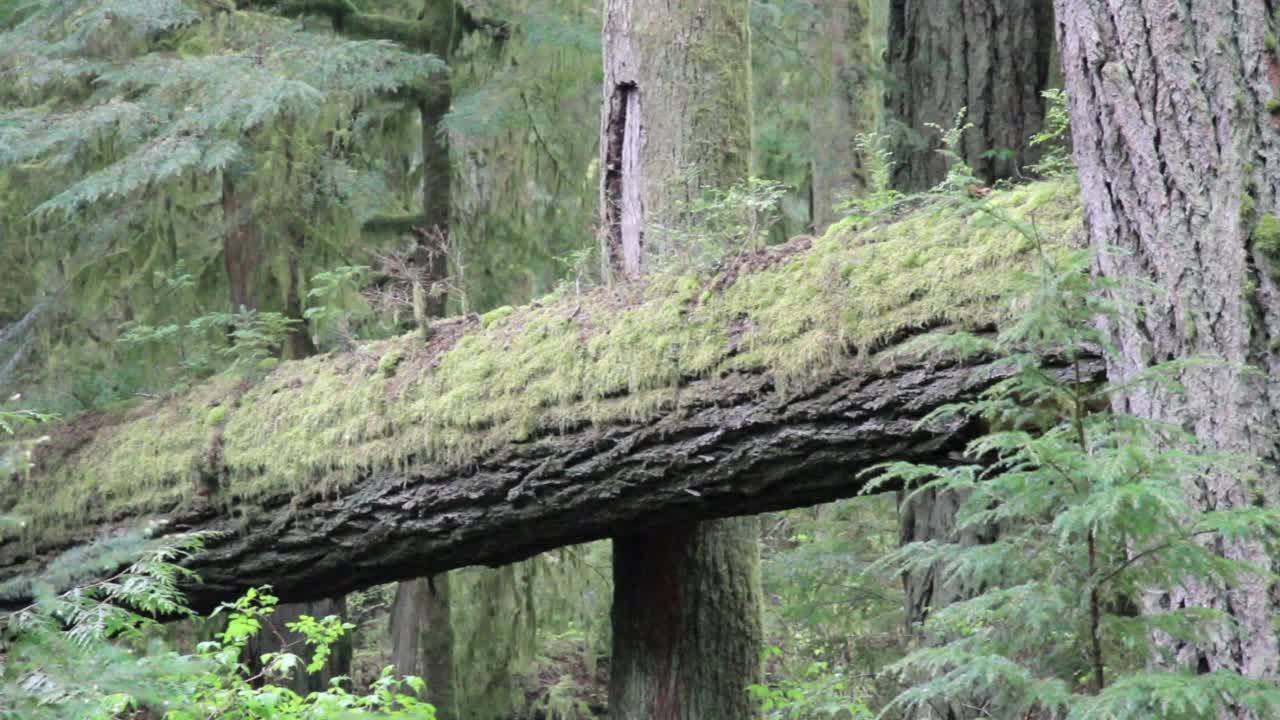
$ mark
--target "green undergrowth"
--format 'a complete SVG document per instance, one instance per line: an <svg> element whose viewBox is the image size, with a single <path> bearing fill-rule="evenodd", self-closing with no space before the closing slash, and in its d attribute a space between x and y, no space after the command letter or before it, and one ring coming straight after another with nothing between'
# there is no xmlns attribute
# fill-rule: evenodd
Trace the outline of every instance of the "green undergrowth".
<svg viewBox="0 0 1280 720"><path fill-rule="evenodd" d="M12 484L1 506L32 519L32 532L43 539L91 521L165 511L193 498L201 474L220 478L210 501L241 507L272 494L341 493L370 469L436 462L464 466L488 451L581 424L647 419L682 402L677 389L695 379L742 370L771 373L780 394L803 389L913 331L946 323L968 328L996 323L1010 312L1006 292L1018 270L1031 268L1037 243L998 218L1003 212L1033 223L1051 253L1076 236L1081 217L1073 181L1035 183L995 193L980 206L951 198L936 198L892 221L873 222L861 231L839 226L806 249L776 249L740 260L721 276L657 276L644 288L592 291L495 313L452 334L435 328L427 345L416 335L368 344L352 351L281 364L247 388L230 378L215 378L182 396L131 410L127 422L106 425L61 453L51 452L33 475Z"/></svg>

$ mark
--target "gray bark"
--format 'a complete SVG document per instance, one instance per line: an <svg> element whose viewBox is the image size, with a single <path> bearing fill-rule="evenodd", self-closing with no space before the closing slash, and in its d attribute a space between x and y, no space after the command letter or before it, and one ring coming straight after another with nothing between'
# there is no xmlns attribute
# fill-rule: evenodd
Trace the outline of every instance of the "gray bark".
<svg viewBox="0 0 1280 720"><path fill-rule="evenodd" d="M970 400L1002 374L988 362L883 364L873 359L851 359L832 369L833 376L800 395L780 396L767 375L740 373L690 382L682 388L679 406L639 421L597 426L585 422L504 446L463 466L426 464L374 469L340 495L282 493L258 503L226 508L204 504L184 505L165 515L86 522L74 543L0 541L0 581L36 571L61 553L83 543L152 523L157 536L192 530L225 531L188 564L204 581L185 588L194 609L205 610L238 596L245 588L268 584L285 601L303 601L470 565L503 565L556 547L642 531L674 523L799 507L856 495L864 485L859 471L887 460L954 463L975 428L957 423L917 429L917 421L943 404ZM1091 378L1101 377L1102 367L1096 362L1086 368ZM26 599L11 596L0 607L13 607Z"/></svg>
<svg viewBox="0 0 1280 720"><path fill-rule="evenodd" d="M913 542L939 541L973 545L989 543L995 540L997 535L995 528L968 529L962 530L956 527L955 518L958 510L967 498L967 494L953 491L927 490L915 493L905 490L899 493L900 542L904 545ZM903 575L905 597L905 620L909 630L916 631L926 621L932 610L971 596L975 588L965 588L945 580L945 567L936 563L923 573Z"/></svg>
<svg viewBox="0 0 1280 720"><path fill-rule="evenodd" d="M459 715L455 704L453 630L451 617L449 572L399 583L391 610L390 626L392 645L392 662L399 676L415 675L426 679L428 701L435 706L437 720L456 720Z"/></svg>
<svg viewBox="0 0 1280 720"><path fill-rule="evenodd" d="M1107 371L1112 381L1123 383L1157 362L1207 353L1227 361L1221 366L1183 372L1184 396L1141 386L1114 400L1118 410L1183 426L1214 450L1258 456L1263 462L1261 494L1219 474L1187 479L1187 492L1198 508L1223 509L1276 499L1278 364L1274 349L1280 333L1280 288L1276 281L1276 214L1280 209L1280 127L1273 101L1280 89L1280 61L1273 46L1277 23L1270 2L1163 3L1146 0L1057 0L1058 26L1077 162L1091 243L1099 252L1096 271L1124 285L1117 293L1127 305L1144 311L1109 327L1118 348ZM1232 670L1257 678L1276 678L1275 591L1262 577L1246 577L1226 593L1191 581L1184 587L1152 593L1146 600L1154 608L1211 607L1230 613L1241 625L1240 634L1219 633L1202 645L1169 644L1181 666L1197 671ZM1272 558L1256 543L1218 541L1216 545L1225 555L1272 568Z"/></svg>
<svg viewBox="0 0 1280 720"><path fill-rule="evenodd" d="M951 129L958 112L967 107L966 120L975 126L965 134L960 152L979 178L988 183L1017 175L1019 167L1034 159L1027 139L1043 125L1044 103L1039 94L1048 87L1053 31L1051 0L891 0L888 53L889 86L886 105L889 112L901 125L902 138L896 153L895 185L904 190L926 190L946 178L947 160L936 151L941 147L940 133L929 124ZM981 157L986 151L1004 148L1016 151L1015 161Z"/></svg>
<svg viewBox="0 0 1280 720"><path fill-rule="evenodd" d="M815 2L811 53L818 85L812 101L810 127L813 160L811 166L811 218L814 232L820 235L839 218L834 207L848 196L862 194L870 187L867 169L856 146L856 135L875 131L882 92L880 83L872 76L876 64L872 55L870 10L868 0L840 0L835 2Z"/></svg>
<svg viewBox="0 0 1280 720"><path fill-rule="evenodd" d="M745 3L740 0L695 0L679 3L655 3L638 0L611 0L607 3L604 33L605 106L601 129L601 160L604 171L601 201L603 221L602 255L606 277L635 277L645 272L655 258L680 255L679 238L659 229L677 224L679 213L709 187L722 187L747 178L751 147L750 71L749 25Z"/></svg>

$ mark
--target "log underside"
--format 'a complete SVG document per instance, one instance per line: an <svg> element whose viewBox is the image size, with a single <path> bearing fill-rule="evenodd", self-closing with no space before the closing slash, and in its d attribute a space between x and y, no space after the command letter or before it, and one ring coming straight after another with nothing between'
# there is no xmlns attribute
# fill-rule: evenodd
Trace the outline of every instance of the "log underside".
<svg viewBox="0 0 1280 720"><path fill-rule="evenodd" d="M277 496L235 519L210 504L161 519L163 535L196 530L225 532L188 564L203 581L185 589L193 610L206 610L250 587L269 584L284 601L326 598L384 582L414 578L468 565L501 565L561 546L652 530L673 523L778 510L854 496L866 485L861 471L885 461L908 460L945 464L961 461L963 447L976 431L976 423L957 421L926 429L915 427L921 418L942 405L972 398L1003 374L991 360L874 364L852 359L837 374L800 396L780 397L766 374L738 374L692 382L682 390L679 406L655 422L578 427L506 445L466 467L431 465L370 473L340 497ZM36 544L0 543L0 580L35 571L67 548ZM78 545L158 519L154 517L84 528L76 541ZM1104 372L1100 361L1086 367L1097 378Z"/></svg>

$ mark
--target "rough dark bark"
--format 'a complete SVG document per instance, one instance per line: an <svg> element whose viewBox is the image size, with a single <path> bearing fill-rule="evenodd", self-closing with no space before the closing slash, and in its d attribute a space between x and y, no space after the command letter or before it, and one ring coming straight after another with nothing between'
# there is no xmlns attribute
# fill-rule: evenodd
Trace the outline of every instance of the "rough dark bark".
<svg viewBox="0 0 1280 720"><path fill-rule="evenodd" d="M844 198L865 192L869 186L867 169L856 146L856 135L875 131L880 103L880 84L873 77L875 62L872 56L870 8L867 0L840 0L815 2L811 52L818 84L812 103L810 118L812 153L811 219L814 233L821 234L840 217L834 207Z"/></svg>
<svg viewBox="0 0 1280 720"><path fill-rule="evenodd" d="M934 540L972 545L992 542L998 536L994 528L958 530L955 521L956 515L967 494L950 491L925 490L914 494L907 491L899 491L900 544ZM914 630L927 619L933 609L942 607L970 595L972 588L963 588L944 581L944 566L936 564L923 573L903 575L905 597L905 619L909 631Z"/></svg>
<svg viewBox="0 0 1280 720"><path fill-rule="evenodd" d="M265 653L289 652L303 658L303 665L311 659L312 650L305 643L302 635L288 629L287 624L299 620L302 615L310 615L318 620L331 615L346 617L346 598L328 598L304 603L283 603L275 607L274 612L264 617L262 630L248 643L245 660L255 671L261 667L260 658ZM300 665L286 680L271 680L275 684L288 687L300 694L322 691L330 687L332 678L349 675L353 649L350 635L345 635L332 645L332 653L320 671L309 673Z"/></svg>
<svg viewBox="0 0 1280 720"><path fill-rule="evenodd" d="M951 128L959 111L967 107L966 121L975 125L964 137L961 153L978 177L988 182L1017 175L1018 168L1033 159L1027 139L1043 125L1044 103L1039 94L1048 87L1050 55L1053 44L1052 0L891 0L888 51L889 88L886 103L889 113L903 126L896 156L895 183L900 189L917 190L931 188L947 176L947 160L936 151L941 145L940 133L928 124ZM1014 160L981 157L985 151L1004 148L1016 152Z"/></svg>
<svg viewBox="0 0 1280 720"><path fill-rule="evenodd" d="M390 627L392 644L392 662L399 676L416 675L425 679L428 687L428 699L436 707L438 720L455 720L460 716L455 701L453 639L453 629L451 617L449 572L399 583L391 611Z"/></svg>
<svg viewBox="0 0 1280 720"><path fill-rule="evenodd" d="M759 595L759 521L755 516L684 524L650 531L635 539L615 537L613 557L614 596L612 609L614 642L609 691L610 717L616 720L661 720L744 719L759 715L755 702L746 691L742 679L760 676L762 634Z"/></svg>
<svg viewBox="0 0 1280 720"><path fill-rule="evenodd" d="M1253 455L1263 461L1260 490L1217 474L1187 479L1188 496L1202 509L1222 509L1277 500L1277 437L1280 361L1274 352L1280 332L1280 288L1276 263L1280 253L1280 129L1275 100L1280 93L1280 59L1275 48L1276 21L1273 1L1168 3L1143 0L1057 0L1058 27L1077 164L1091 243L1099 251L1096 271L1121 283L1122 307L1142 308L1142 313L1110 327L1118 352L1110 356L1109 379L1121 384L1158 362L1206 354L1225 359L1224 365L1183 371L1184 395L1141 386L1116 399L1117 409L1185 427L1213 450ZM1148 597L1154 608L1211 607L1230 613L1241 626L1240 634L1218 634L1202 645L1169 644L1181 666L1194 670L1234 670L1256 678L1276 678L1275 591L1263 577L1244 577L1227 593L1194 583ZM1273 560L1259 544L1218 540L1216 546L1227 555L1273 568Z"/></svg>
<svg viewBox="0 0 1280 720"><path fill-rule="evenodd" d="M301 279L301 271L302 255L305 249L306 237L301 227L294 226L289 229L289 242L287 264L288 277L285 293L285 316L298 322L289 328L282 354L287 359L301 359L315 354L317 349L312 339L304 317L303 287Z"/></svg>
<svg viewBox="0 0 1280 720"><path fill-rule="evenodd" d="M880 365L876 360L851 359L832 368L833 376L800 395L780 396L767 375L738 373L691 382L682 389L678 408L634 422L595 427L586 422L505 446L464 466L428 465L375 469L339 496L281 494L262 503L229 508L212 505L187 506L163 517L127 518L82 528L78 544L152 522L156 535L201 529L227 532L189 564L204 580L185 589L195 609L206 610L256 585L269 584L286 601L316 599L374 585L477 564L502 565L558 546L628 534L680 522L798 507L855 495L863 485L859 470L890 459L951 463L972 434L964 425L915 428L917 421L939 405L970 399L994 381L995 371L989 362ZM69 546L33 543L0 542L0 580L35 571ZM1091 378L1102 373L1097 364L1090 367Z"/></svg>

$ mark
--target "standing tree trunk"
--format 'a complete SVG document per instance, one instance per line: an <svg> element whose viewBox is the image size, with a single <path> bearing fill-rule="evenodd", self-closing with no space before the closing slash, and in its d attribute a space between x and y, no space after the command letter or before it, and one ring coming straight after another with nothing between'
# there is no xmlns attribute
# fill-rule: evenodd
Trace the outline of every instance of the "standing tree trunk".
<svg viewBox="0 0 1280 720"><path fill-rule="evenodd" d="M1096 271L1120 283L1121 307L1143 309L1109 327L1118 351L1109 356L1109 378L1121 386L1155 363L1209 353L1226 361L1214 367L1183 370L1184 394L1143 386L1113 400L1118 410L1187 428L1212 450L1252 455L1263 461L1261 494L1222 473L1187 479L1186 489L1196 507L1218 510L1277 500L1276 474L1280 363L1275 354L1280 327L1280 124L1275 102L1280 93L1280 62L1274 41L1277 25L1272 1L1161 3L1148 0L1057 0L1058 25L1076 160L1091 243L1098 251ZM1181 666L1196 672L1232 670L1254 678L1276 678L1278 659L1273 590L1265 578L1245 576L1226 593L1188 579L1188 585L1147 595L1151 608L1211 607L1229 614L1241 625L1238 633L1220 632L1198 646L1165 640ZM1226 555L1271 569L1275 565L1260 544L1219 539L1214 544Z"/></svg>
<svg viewBox="0 0 1280 720"><path fill-rule="evenodd" d="M969 546L993 542L997 536L996 528L967 529L962 532L956 528L955 517L968 494L947 491L926 490L913 494L909 491L899 491L900 544L931 541L956 542ZM904 574L905 618L909 632L919 632L920 625L927 620L933 609L945 607L953 602L972 596L974 588L966 588L945 581L945 567L939 562L922 571Z"/></svg>
<svg viewBox="0 0 1280 720"><path fill-rule="evenodd" d="M695 0L666 4L635 0L608 0L605 25L605 107L602 119L601 149L604 172L601 201L604 231L602 250L606 277L636 277L647 271L654 258L680 255L679 237L671 231L682 212L709 187L723 188L746 179L749 173L751 134L749 25L745 0Z"/></svg>
<svg viewBox="0 0 1280 720"><path fill-rule="evenodd" d="M428 687L428 696L436 708L438 720L455 720L459 716L455 700L453 657L453 628L451 620L449 573L441 573L432 577L399 583L391 611L392 658L396 673L401 676L414 675L424 677Z"/></svg>
<svg viewBox="0 0 1280 720"><path fill-rule="evenodd" d="M863 194L870 186L867 169L856 146L856 135L875 131L882 94L872 72L875 65L872 54L869 0L840 0L832 2L825 1L814 3L814 25L812 29L812 54L817 81L810 114L810 133L812 149L811 219L814 233L821 235L838 217L834 207L846 196Z"/></svg>
<svg viewBox="0 0 1280 720"><path fill-rule="evenodd" d="M759 714L745 687L760 679L759 525L755 516L679 526L614 541L613 653L609 697L611 718L642 720L746 720Z"/></svg>
<svg viewBox="0 0 1280 720"><path fill-rule="evenodd" d="M332 647L332 653L322 668L314 673L306 673L305 663L310 660L310 650L305 644L303 636L288 629L286 624L297 621L302 615L310 615L318 620L330 615L336 615L345 619L347 613L345 596L305 603L283 603L276 606L274 612L264 617L262 630L252 638L246 650L248 654L247 662L254 668L260 667L260 658L264 653L287 652L303 657L304 663L296 668L283 684L301 695L322 691L330 687L332 678L349 675L353 652L352 642L349 634L343 636Z"/></svg>
<svg viewBox="0 0 1280 720"><path fill-rule="evenodd" d="M447 136L442 123L452 104L451 81L445 73L437 73L429 84L427 94L418 101L422 129L421 142L423 215L411 261L416 273L413 290L415 319L425 339L430 319L444 316L446 300L442 284L448 277L448 247L452 206L452 174ZM390 622L395 670L399 674L425 676L428 700L436 707L438 720L454 720L458 717L454 676L454 643L448 572L398 584ZM465 13L453 0L425 0L419 23L419 49L449 60L461 35L454 30L460 12Z"/></svg>
<svg viewBox="0 0 1280 720"><path fill-rule="evenodd" d="M1040 93L1047 88L1053 39L1051 0L891 0L888 51L889 78L888 111L901 125L896 157L895 186L905 190L929 189L946 177L948 161L936 151L941 147L941 133L929 124L951 129L960 110L975 127L964 135L960 154L985 183L1018 175L1018 168L1032 160L1028 138L1043 125L1044 103ZM996 157L983 157L987 151L997 151Z"/></svg>
<svg viewBox="0 0 1280 720"><path fill-rule="evenodd" d="M952 128L961 109L966 112L962 123L972 123L957 151L985 183L1016 176L1021 166L1033 160L1027 140L1044 125L1044 102L1041 94L1050 84L1053 49L1052 0L891 0L889 14L887 110L900 125L895 155L894 185L903 192L930 189L946 177L950 160L937 151L942 147L941 128ZM996 536L996 528L958 532L953 517L967 496L951 492L924 492L899 502L901 542L991 542ZM968 590L941 582L947 568L939 565L903 575L905 622L921 642L931 641L919 631L931 611L968 596ZM958 706L917 713L916 719L936 717L973 718L975 712Z"/></svg>
<svg viewBox="0 0 1280 720"><path fill-rule="evenodd" d="M602 120L603 222L602 257L607 278L641 276L655 259L681 254L680 235L672 233L688 205L708 187L725 188L749 175L751 130L748 2L744 0L698 0L669 4L627 0L607 0L604 34L605 104ZM758 520L751 517L666 527L614 540L614 645L609 694L610 713L613 720L744 720L758 716L745 688L760 681L761 609Z"/></svg>
<svg viewBox="0 0 1280 720"><path fill-rule="evenodd" d="M451 92L448 77L441 75L435 79L430 97L419 101L422 130L423 220L412 259L427 294L425 312L427 318L443 317L445 309L445 296L441 284L448 276L448 259L447 254L452 200L451 185L451 170L447 137L441 123L451 104Z"/></svg>
<svg viewBox="0 0 1280 720"><path fill-rule="evenodd" d="M252 289L256 272L262 262L262 251L250 220L248 211L230 169L222 170L221 183L221 203L224 224L223 247L224 263L227 274L232 311L237 312L243 308L257 309L257 299Z"/></svg>

